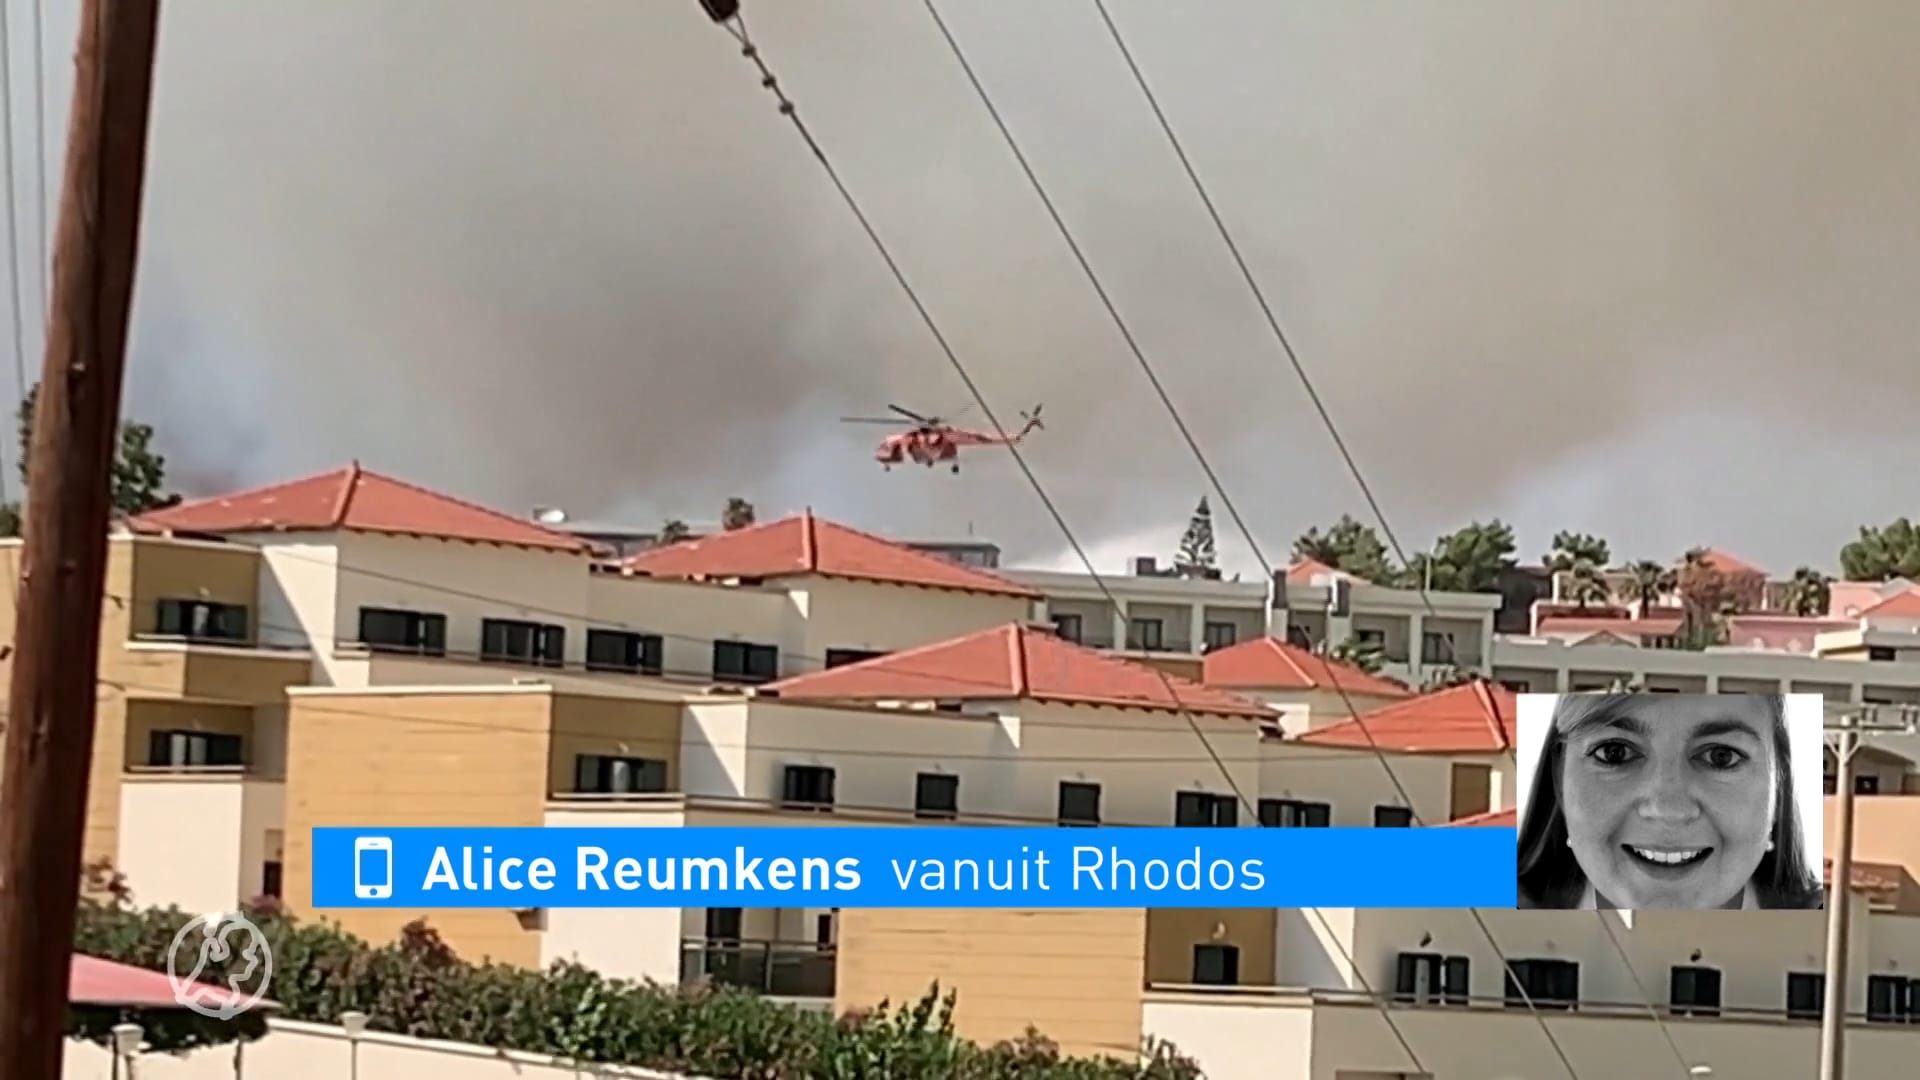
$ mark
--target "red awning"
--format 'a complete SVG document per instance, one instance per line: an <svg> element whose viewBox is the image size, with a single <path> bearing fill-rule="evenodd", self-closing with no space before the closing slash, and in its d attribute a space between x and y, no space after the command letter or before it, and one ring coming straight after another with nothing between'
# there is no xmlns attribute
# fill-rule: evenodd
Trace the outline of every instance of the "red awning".
<svg viewBox="0 0 1920 1080"><path fill-rule="evenodd" d="M74 955L71 960L69 1002L75 1006L99 1006L141 1009L184 1009L176 994L168 974L82 955ZM212 1008L245 1002L245 996L224 988L192 981L182 988L187 996ZM273 1008L272 1003L262 998L254 1008Z"/></svg>

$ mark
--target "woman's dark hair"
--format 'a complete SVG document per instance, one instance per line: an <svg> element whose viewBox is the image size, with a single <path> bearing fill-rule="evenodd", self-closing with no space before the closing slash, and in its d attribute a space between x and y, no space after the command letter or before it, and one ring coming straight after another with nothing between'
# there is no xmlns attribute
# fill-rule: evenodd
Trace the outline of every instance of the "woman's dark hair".
<svg viewBox="0 0 1920 1080"><path fill-rule="evenodd" d="M1579 906L1588 883L1570 845L1565 817L1559 799L1559 774L1565 763L1564 724L1574 720L1619 709L1645 696L1629 694L1567 694L1559 697L1531 784L1526 812L1519 826L1517 880L1520 907L1567 910ZM1770 715L1776 771L1772 848L1764 854L1751 881L1762 909L1820 909L1825 903L1821 878L1810 864L1795 794L1791 750L1783 695L1742 695L1760 698Z"/></svg>

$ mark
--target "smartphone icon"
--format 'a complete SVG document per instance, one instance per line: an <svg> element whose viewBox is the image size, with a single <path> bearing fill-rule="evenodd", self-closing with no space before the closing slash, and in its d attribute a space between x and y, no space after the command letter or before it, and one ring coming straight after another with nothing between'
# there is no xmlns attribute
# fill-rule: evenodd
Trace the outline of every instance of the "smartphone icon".
<svg viewBox="0 0 1920 1080"><path fill-rule="evenodd" d="M372 836L355 838L354 890L357 899L386 899L392 896L392 842L389 837Z"/></svg>

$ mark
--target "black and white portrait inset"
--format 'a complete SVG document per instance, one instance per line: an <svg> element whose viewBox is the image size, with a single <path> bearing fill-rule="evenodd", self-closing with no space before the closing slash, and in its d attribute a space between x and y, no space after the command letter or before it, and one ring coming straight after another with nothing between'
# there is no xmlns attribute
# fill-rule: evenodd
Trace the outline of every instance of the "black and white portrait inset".
<svg viewBox="0 0 1920 1080"><path fill-rule="evenodd" d="M1523 694L1518 702L1518 906L1545 909L1822 909L1823 703L1820 694L1643 694Z"/></svg>

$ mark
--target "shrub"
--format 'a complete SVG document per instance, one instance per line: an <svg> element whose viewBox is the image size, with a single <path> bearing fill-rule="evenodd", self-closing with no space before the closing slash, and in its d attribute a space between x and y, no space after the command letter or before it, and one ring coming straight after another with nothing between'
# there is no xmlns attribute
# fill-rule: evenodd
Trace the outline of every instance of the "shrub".
<svg viewBox="0 0 1920 1080"><path fill-rule="evenodd" d="M610 979L581 966L562 962L545 971L461 960L423 920L409 924L393 944L373 946L327 923L299 923L271 904L257 903L245 912L267 938L274 962L267 995L288 1019L336 1024L342 1011L364 1011L370 1029L519 1051L571 1061L639 1066L733 1080L1199 1080L1196 1064L1163 1045L1151 1045L1139 1061L1068 1058L1035 1030L1018 1040L985 1048L957 1037L951 1020L956 997L935 987L909 1008L879 1007L840 1017L773 1002L746 991L708 985L680 988ZM76 951L162 971L174 936L193 916L175 909L134 910L122 901L83 899L76 928ZM203 981L224 983L228 971L205 971ZM151 1036L155 1048L173 1047Z"/></svg>

